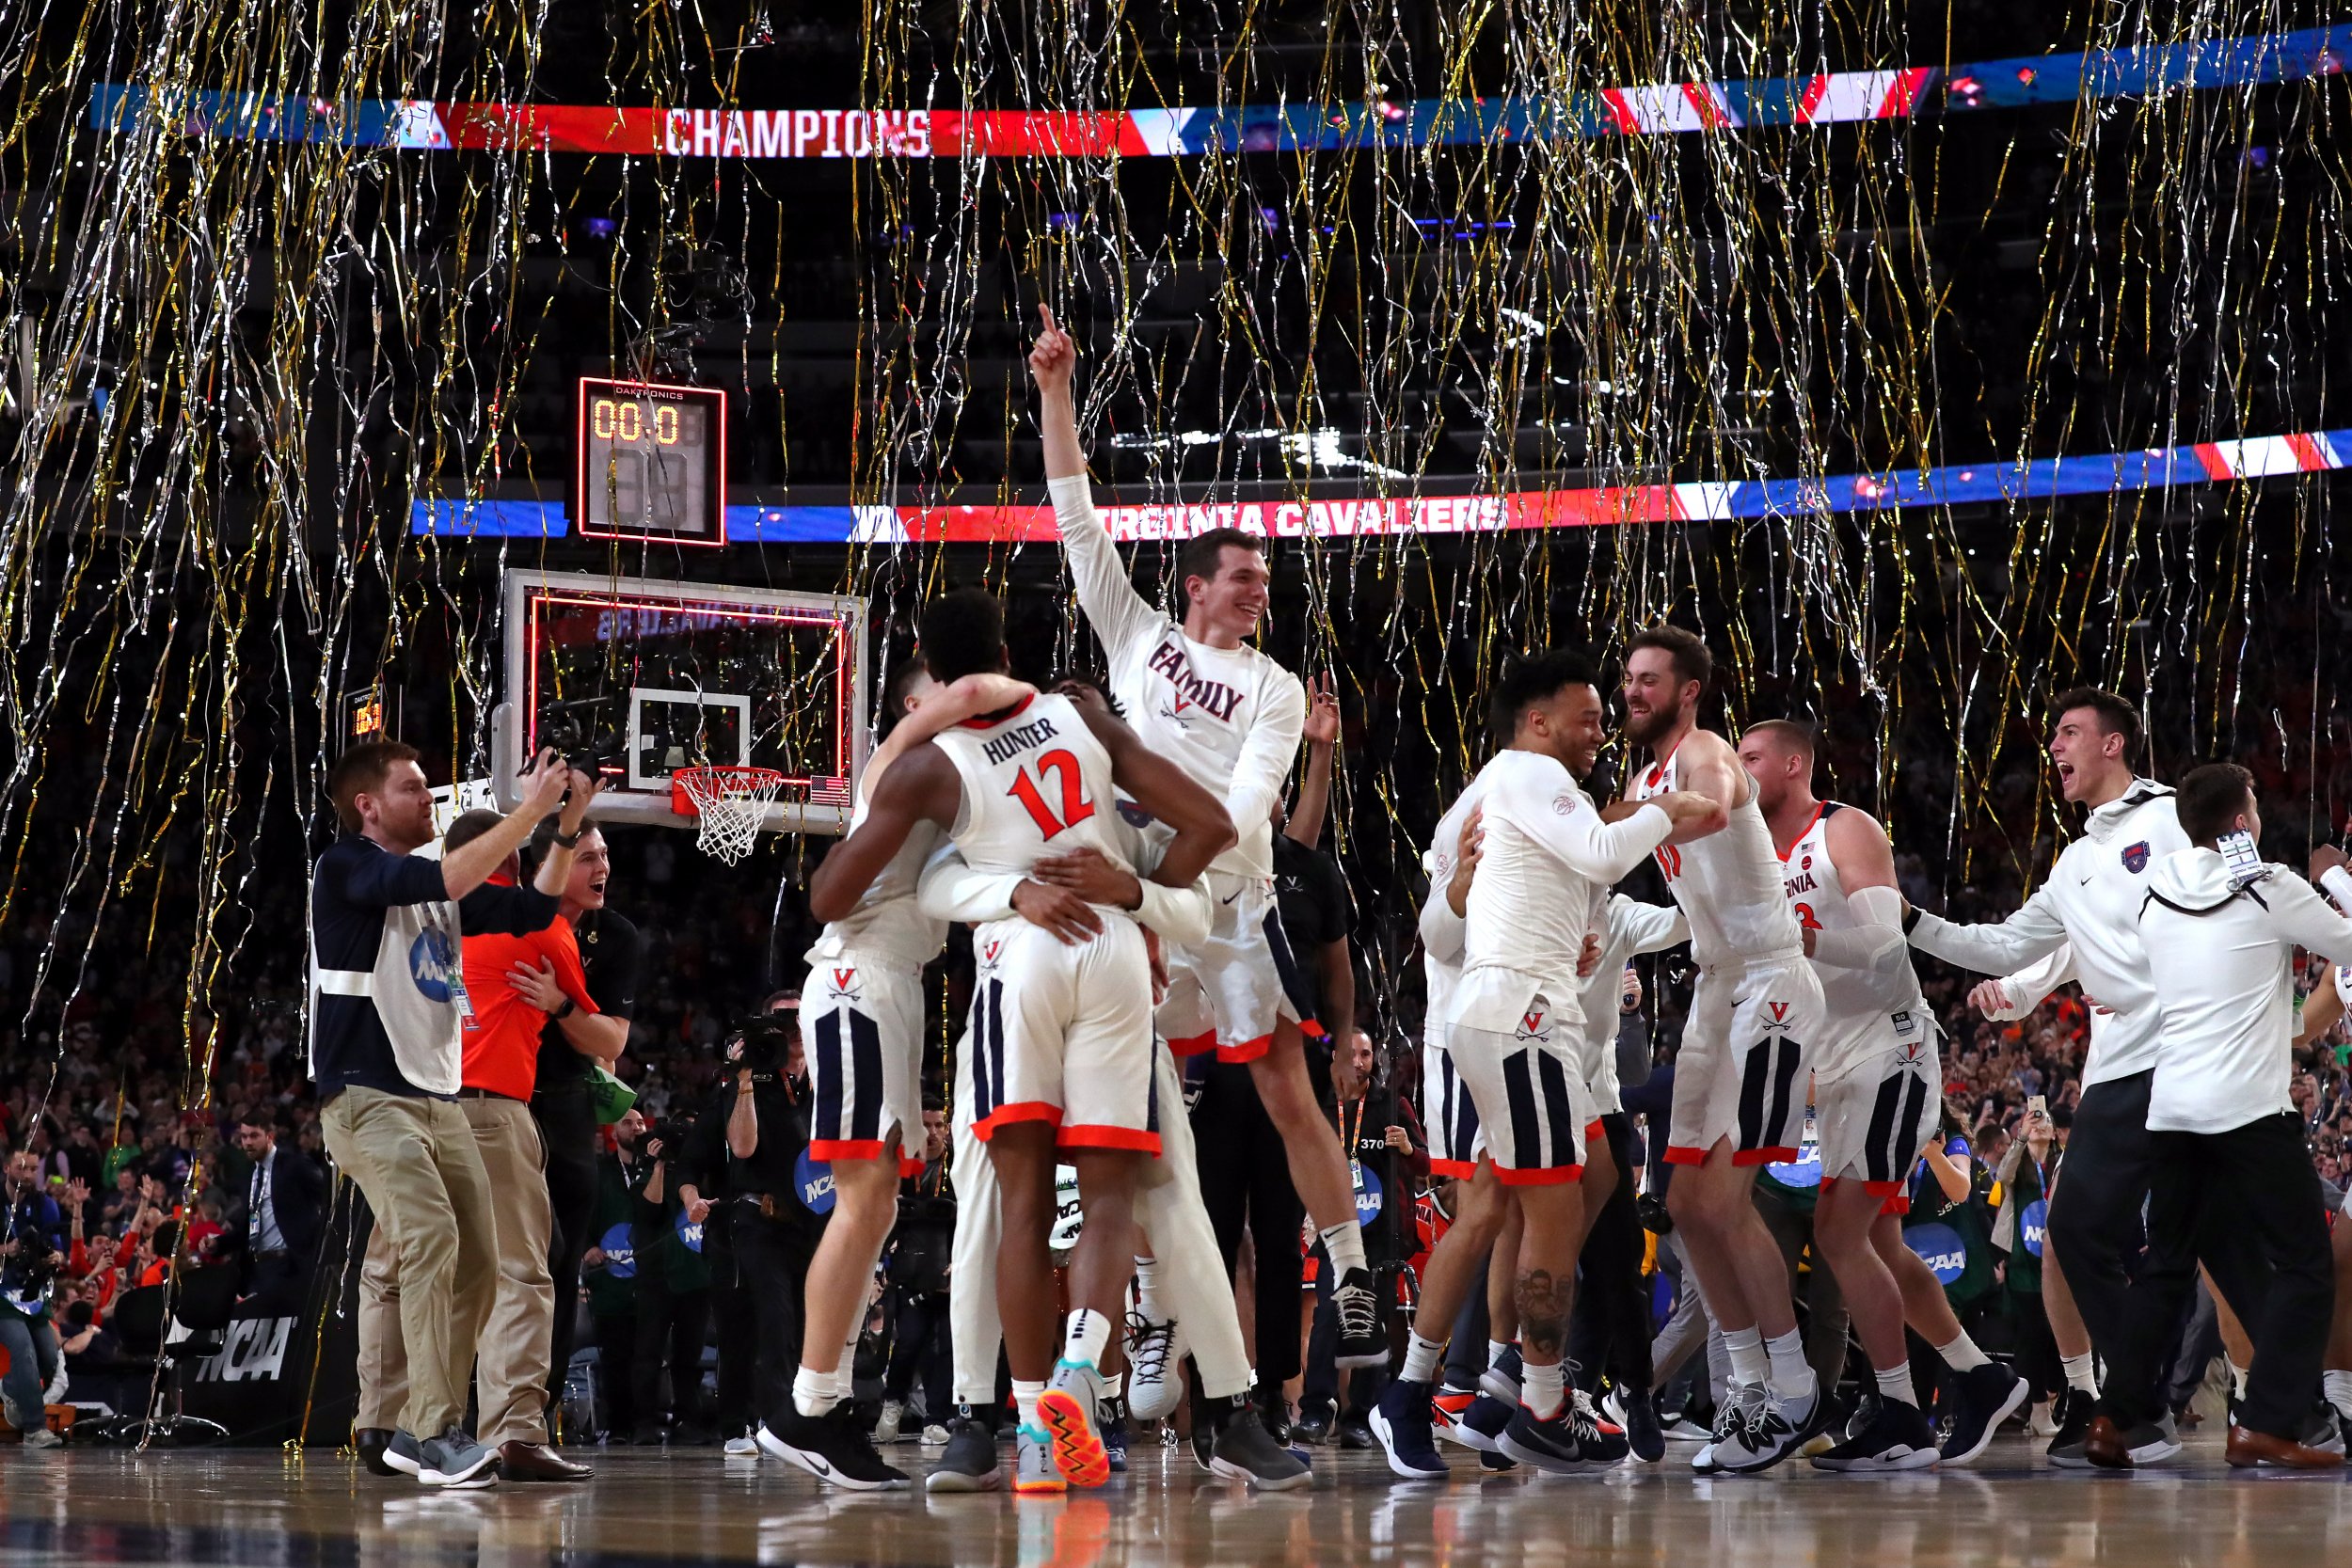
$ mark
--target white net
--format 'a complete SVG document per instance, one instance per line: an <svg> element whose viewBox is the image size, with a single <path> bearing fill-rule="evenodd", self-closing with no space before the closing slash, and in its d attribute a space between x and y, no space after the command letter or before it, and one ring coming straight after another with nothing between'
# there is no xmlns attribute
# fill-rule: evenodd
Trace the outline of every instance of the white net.
<svg viewBox="0 0 2352 1568"><path fill-rule="evenodd" d="M786 781L783 773L762 768L705 767L681 769L674 780L693 806L701 824L695 843L702 851L730 865L739 862L752 848L767 807L774 800Z"/></svg>

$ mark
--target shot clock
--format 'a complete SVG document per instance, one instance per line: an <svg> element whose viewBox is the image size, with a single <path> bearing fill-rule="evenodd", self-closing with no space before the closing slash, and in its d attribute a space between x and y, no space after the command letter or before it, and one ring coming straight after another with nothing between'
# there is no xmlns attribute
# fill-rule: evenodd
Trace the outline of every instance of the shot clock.
<svg viewBox="0 0 2352 1568"><path fill-rule="evenodd" d="M716 389L583 377L578 388L574 512L582 536L708 546L724 545L724 392Z"/></svg>

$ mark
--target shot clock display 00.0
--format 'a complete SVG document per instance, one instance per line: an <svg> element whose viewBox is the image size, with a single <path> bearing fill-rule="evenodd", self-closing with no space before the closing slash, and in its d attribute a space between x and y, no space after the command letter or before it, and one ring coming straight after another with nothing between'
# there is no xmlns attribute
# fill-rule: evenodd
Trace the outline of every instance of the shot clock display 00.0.
<svg viewBox="0 0 2352 1568"><path fill-rule="evenodd" d="M575 493L579 531L585 536L715 546L724 544L724 392L713 389L586 377L578 388Z"/></svg>

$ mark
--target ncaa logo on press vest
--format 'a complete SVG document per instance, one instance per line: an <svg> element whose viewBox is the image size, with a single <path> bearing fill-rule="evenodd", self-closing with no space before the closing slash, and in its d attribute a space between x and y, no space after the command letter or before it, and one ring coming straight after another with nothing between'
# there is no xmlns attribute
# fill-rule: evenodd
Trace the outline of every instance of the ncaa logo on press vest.
<svg viewBox="0 0 2352 1568"><path fill-rule="evenodd" d="M412 942L407 957L413 982L421 993L435 1002L448 1003L453 995L452 977L458 970L460 959L457 942L437 925L427 925Z"/></svg>

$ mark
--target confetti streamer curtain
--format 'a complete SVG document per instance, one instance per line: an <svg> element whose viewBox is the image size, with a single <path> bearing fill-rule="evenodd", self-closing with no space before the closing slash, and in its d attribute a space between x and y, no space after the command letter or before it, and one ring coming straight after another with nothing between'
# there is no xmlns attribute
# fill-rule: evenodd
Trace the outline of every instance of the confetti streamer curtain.
<svg viewBox="0 0 2352 1568"><path fill-rule="evenodd" d="M183 1104L204 1105L225 993L298 960L302 844L315 848L342 700L389 667L405 673L408 732L464 776L485 771L501 567L588 564L581 547L413 537L412 499L561 490L559 367L591 352L632 373L691 374L742 395L757 483L899 503L1036 499L1039 470L1021 353L1042 299L1077 330L1098 481L1123 504L1810 478L2204 442L2345 425L2346 104L2342 75L2116 96L2026 111L1638 135L1547 134L1601 89L1855 71L2267 37L2332 21L2319 4L2079 0L2065 5L1486 0L1391 6L1288 0L767 7L736 0L259 8L209 1L0 0L0 712L6 716L4 931L39 957L8 996L20 1049L38 1051L89 988L124 984L91 956L132 951L187 1052ZM2059 818L2033 760L2041 699L2074 678L2113 683L2150 703L2161 763L2246 754L2332 819L2337 479L2291 474L2249 484L1877 513L1799 507L1763 522L1572 525L1547 531L1284 543L1274 649L1297 668L1334 672L1350 722L1336 819L1383 1006L1412 1014L1404 903L1438 807L1481 754L1484 686L1503 651L1558 639L1606 650L1645 619L1670 614L1716 640L1731 718L1821 716L1837 791L1879 807L1931 881L2017 881L2045 863ZM456 152L222 133L211 92L303 103L327 123L363 101L1100 111L1286 105L1375 128L1433 99L1448 130L1497 99L1534 104L1531 133L1137 159L1109 153L868 158L818 166L503 147ZM870 593L897 651L924 595L951 580L1011 585L1035 674L1092 657L1050 548L789 550L736 551L740 580ZM139 87L155 109L103 134L86 122L94 87ZM595 557L614 574L693 576L676 553L626 546ZM828 361L822 396L774 389L813 341ZM753 874L790 881L804 846L755 856Z"/></svg>

